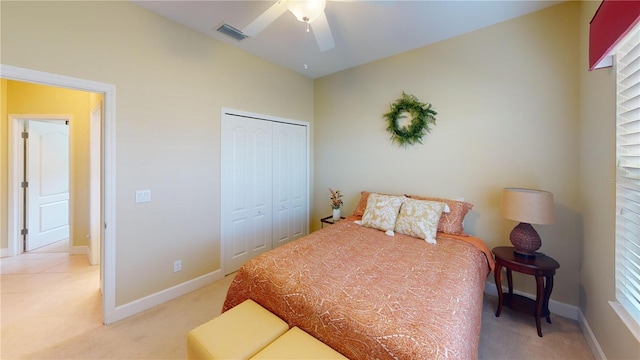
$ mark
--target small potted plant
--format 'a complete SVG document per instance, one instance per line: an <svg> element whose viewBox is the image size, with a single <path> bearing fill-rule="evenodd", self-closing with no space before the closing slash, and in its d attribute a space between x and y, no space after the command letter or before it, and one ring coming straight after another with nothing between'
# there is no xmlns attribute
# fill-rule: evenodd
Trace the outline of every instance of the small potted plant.
<svg viewBox="0 0 640 360"><path fill-rule="evenodd" d="M329 190L331 194L331 205L333 212L333 220L336 221L340 220L341 216L340 211L340 209L343 204L342 196L343 196L340 190L338 189L334 191L330 187Z"/></svg>

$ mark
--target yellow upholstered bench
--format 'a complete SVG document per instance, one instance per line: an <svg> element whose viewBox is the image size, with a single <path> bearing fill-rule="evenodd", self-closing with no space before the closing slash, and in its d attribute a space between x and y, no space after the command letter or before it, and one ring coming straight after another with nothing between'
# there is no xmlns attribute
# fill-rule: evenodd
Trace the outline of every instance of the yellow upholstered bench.
<svg viewBox="0 0 640 360"><path fill-rule="evenodd" d="M270 359L276 359L280 360L293 359L348 359L330 347L297 327L293 327L288 331L255 355L252 359L259 359L263 360Z"/></svg>
<svg viewBox="0 0 640 360"><path fill-rule="evenodd" d="M287 323L252 300L247 300L242 303L190 331L187 337L187 353L188 359L249 359L290 329Z"/></svg>

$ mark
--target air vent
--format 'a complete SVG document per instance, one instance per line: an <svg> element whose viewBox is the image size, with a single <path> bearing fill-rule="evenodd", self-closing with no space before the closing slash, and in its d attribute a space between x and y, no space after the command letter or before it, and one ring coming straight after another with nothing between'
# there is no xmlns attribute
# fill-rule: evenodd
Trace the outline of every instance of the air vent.
<svg viewBox="0 0 640 360"><path fill-rule="evenodd" d="M247 36L239 30L227 24L223 23L222 25L217 28L217 31L222 33L236 40L240 41L246 38Z"/></svg>

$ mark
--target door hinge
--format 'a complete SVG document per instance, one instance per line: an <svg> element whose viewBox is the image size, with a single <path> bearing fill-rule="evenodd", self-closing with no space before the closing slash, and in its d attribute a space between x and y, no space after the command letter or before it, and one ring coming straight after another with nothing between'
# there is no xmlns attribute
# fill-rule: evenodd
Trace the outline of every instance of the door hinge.
<svg viewBox="0 0 640 360"><path fill-rule="evenodd" d="M28 136L28 132L24 131L23 133L22 131L21 137L24 139L28 139L29 135Z"/></svg>
<svg viewBox="0 0 640 360"><path fill-rule="evenodd" d="M24 228L26 229L22 229L20 233L22 235L28 235L28 229Z"/></svg>
<svg viewBox="0 0 640 360"><path fill-rule="evenodd" d="M28 181L24 181L21 183L21 187L23 188L27 188L29 185Z"/></svg>

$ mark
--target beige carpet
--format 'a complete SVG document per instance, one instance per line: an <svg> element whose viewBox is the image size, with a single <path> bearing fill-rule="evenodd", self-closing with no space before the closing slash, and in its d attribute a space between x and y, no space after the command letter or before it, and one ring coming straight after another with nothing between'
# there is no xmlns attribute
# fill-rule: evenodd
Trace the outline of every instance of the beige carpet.
<svg viewBox="0 0 640 360"><path fill-rule="evenodd" d="M189 330L219 314L228 287L234 277L228 275L225 279L132 317L111 325L103 326L44 350L27 355L24 359L184 359L186 355L186 335ZM494 316L497 301L495 297L485 295L479 355L479 359L594 359L577 322L554 315L552 315L553 324L543 323L543 339L537 336L533 318L505 309L499 319Z"/></svg>

